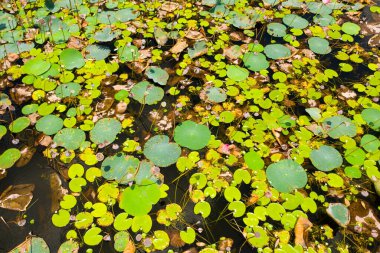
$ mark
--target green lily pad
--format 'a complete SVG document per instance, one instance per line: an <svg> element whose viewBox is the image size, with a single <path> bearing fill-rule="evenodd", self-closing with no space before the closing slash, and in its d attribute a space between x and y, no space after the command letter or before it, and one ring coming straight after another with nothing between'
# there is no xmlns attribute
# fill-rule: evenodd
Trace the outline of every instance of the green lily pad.
<svg viewBox="0 0 380 253"><path fill-rule="evenodd" d="M102 230L101 228L97 227L93 227L86 231L86 232L83 237L84 243L90 246L95 246L99 244L103 240L103 236L101 235L100 234Z"/></svg>
<svg viewBox="0 0 380 253"><path fill-rule="evenodd" d="M269 242L269 237L267 234L266 230L265 230L260 226L253 226L252 228L252 232L249 233L248 232L246 236L247 240L253 247L262 248L268 244Z"/></svg>
<svg viewBox="0 0 380 253"><path fill-rule="evenodd" d="M192 244L195 240L196 236L195 230L192 228L191 227L187 227L186 231L182 231L180 232L180 236L183 241L188 244Z"/></svg>
<svg viewBox="0 0 380 253"><path fill-rule="evenodd" d="M264 54L260 53L249 52L245 53L243 58L244 66L253 71L259 71L267 69L269 67L269 63L266 58Z"/></svg>
<svg viewBox="0 0 380 253"><path fill-rule="evenodd" d="M85 61L82 55L78 50L70 48L66 48L68 49L63 50L60 55L60 60L63 65L66 69L71 70L75 68L80 68L85 65Z"/></svg>
<svg viewBox="0 0 380 253"><path fill-rule="evenodd" d="M164 91L163 89L152 84L146 81L142 81L133 86L132 90L131 88L130 96L134 99L142 104L146 104L151 105L155 104L160 101L161 101L164 95Z"/></svg>
<svg viewBox="0 0 380 253"><path fill-rule="evenodd" d="M228 65L227 68L227 76L233 80L238 82L243 81L248 78L249 74L249 72L247 69L234 65Z"/></svg>
<svg viewBox="0 0 380 253"><path fill-rule="evenodd" d="M69 82L71 83L67 83L56 86L58 87L55 89L55 93L59 98L74 97L78 95L81 89L81 86L77 83Z"/></svg>
<svg viewBox="0 0 380 253"><path fill-rule="evenodd" d="M123 252L126 248L129 242L130 238L130 234L126 231L118 231L114 236L114 249L118 252Z"/></svg>
<svg viewBox="0 0 380 253"><path fill-rule="evenodd" d="M328 135L332 138L337 139L341 137L342 136L354 137L356 134L356 127L355 125L350 119L340 115L336 116L330 117L324 120L322 125L325 130L326 130Z"/></svg>
<svg viewBox="0 0 380 253"><path fill-rule="evenodd" d="M161 193L159 188L157 184L149 180L145 180L141 185L133 185L125 189L122 194L119 205L121 209L125 210L125 212L131 215L136 216L141 216L149 213L152 208L152 205L157 203L159 201Z"/></svg>
<svg viewBox="0 0 380 253"><path fill-rule="evenodd" d="M107 145L112 143L116 138L117 134L121 131L122 127L121 123L117 120L112 118L104 118L96 122L96 123L93 129L91 129L90 134L90 140L96 144L103 144Z"/></svg>
<svg viewBox="0 0 380 253"><path fill-rule="evenodd" d="M124 46L118 49L118 54L120 62L125 63L123 62L127 62L136 61L140 56L140 54L138 49L136 46L132 45L133 46Z"/></svg>
<svg viewBox="0 0 380 253"><path fill-rule="evenodd" d="M374 152L378 150L380 146L380 142L379 138L373 135L369 134L364 134L366 135L363 135L360 142L360 146L364 148L367 152Z"/></svg>
<svg viewBox="0 0 380 253"><path fill-rule="evenodd" d="M22 113L25 115L29 115L35 113L38 109L38 104L30 104L23 106L22 111Z"/></svg>
<svg viewBox="0 0 380 253"><path fill-rule="evenodd" d="M128 214L124 212L122 213L120 213L115 217L113 225L116 230L121 231L126 230L130 228L132 224L132 218L128 218Z"/></svg>
<svg viewBox="0 0 380 253"><path fill-rule="evenodd" d="M279 44L270 44L266 46L265 45L264 52L266 55L268 57L272 59L277 59L289 57L291 56L291 53L290 49L283 45Z"/></svg>
<svg viewBox="0 0 380 253"><path fill-rule="evenodd" d="M338 203L330 203L326 211L329 216L340 225L340 226L345 227L349 224L350 218L349 210L348 209L344 204Z"/></svg>
<svg viewBox="0 0 380 253"><path fill-rule="evenodd" d="M360 26L354 23L350 22L345 22L342 26L342 31L346 33L347 34L351 35L355 35L359 34L360 30L361 30Z"/></svg>
<svg viewBox="0 0 380 253"><path fill-rule="evenodd" d="M132 231L136 233L137 232L141 230L142 232L147 233L151 230L152 226L152 220L150 216L148 215L141 215L133 218L132 223Z"/></svg>
<svg viewBox="0 0 380 253"><path fill-rule="evenodd" d="M190 57L191 58L195 58L204 54L207 53L208 50L206 42L204 40L200 41L196 41L193 48L188 48L188 53Z"/></svg>
<svg viewBox="0 0 380 253"><path fill-rule="evenodd" d="M3 136L7 133L7 128L5 126L1 125L0 126L0 140L1 140Z"/></svg>
<svg viewBox="0 0 380 253"><path fill-rule="evenodd" d="M301 165L294 161L289 159L286 159L269 165L266 171L267 178L270 184L276 189L281 192L285 192L286 193L291 192L296 189L303 188L307 183L307 174L304 169Z"/></svg>
<svg viewBox="0 0 380 253"><path fill-rule="evenodd" d="M68 210L69 210L74 207L77 203L76 197L72 195L64 195L62 201L61 199L60 204L61 208Z"/></svg>
<svg viewBox="0 0 380 253"><path fill-rule="evenodd" d="M58 250L58 253L78 253L80 247L78 242L71 240L67 241L65 241L65 242L61 244Z"/></svg>
<svg viewBox="0 0 380 253"><path fill-rule="evenodd" d="M371 108L366 108L368 109L364 109L361 113L361 115L364 120L369 126L372 129L376 131L380 131L380 111L379 109Z"/></svg>
<svg viewBox="0 0 380 253"><path fill-rule="evenodd" d="M19 133L29 126L30 125L30 121L28 117L22 116L24 117L20 117L13 121L11 123L9 126L9 130L14 133Z"/></svg>
<svg viewBox="0 0 380 253"><path fill-rule="evenodd" d="M49 62L39 59L35 59L37 58L30 60L25 63L22 68L25 73L31 75L38 76L48 71L51 65Z"/></svg>
<svg viewBox="0 0 380 253"><path fill-rule="evenodd" d="M115 154L117 155L107 157L102 163L101 167L102 175L105 179L110 180L116 180L120 184L127 184L130 182L134 181L134 177L137 169L139 165L139 160L132 156L126 156L121 153Z"/></svg>
<svg viewBox="0 0 380 253"><path fill-rule="evenodd" d="M155 82L163 86L164 84L165 86L169 78L169 74L163 69L159 67L153 66L146 68L145 74L147 77L151 79Z"/></svg>
<svg viewBox="0 0 380 253"><path fill-rule="evenodd" d="M42 132L47 135L51 135L55 134L60 130L62 129L63 125L63 120L57 116L53 115L46 115L38 120L36 124L36 129L41 132Z"/></svg>
<svg viewBox="0 0 380 253"><path fill-rule="evenodd" d="M363 165L366 158L366 154L363 150L363 149L356 147L352 148L350 148L345 151L344 156L347 161L348 162L353 165Z"/></svg>
<svg viewBox="0 0 380 253"><path fill-rule="evenodd" d="M246 209L246 205L241 201L233 201L228 205L228 209L233 212L233 216L236 217L242 217L245 213Z"/></svg>
<svg viewBox="0 0 380 253"><path fill-rule="evenodd" d="M224 102L227 98L227 96L224 90L220 88L216 87L209 87L205 89L206 101L215 103L219 103Z"/></svg>
<svg viewBox="0 0 380 253"><path fill-rule="evenodd" d="M21 156L21 152L18 149L14 148L10 148L6 150L0 155L0 169L6 169L10 168L18 161Z"/></svg>
<svg viewBox="0 0 380 253"><path fill-rule="evenodd" d="M145 144L143 154L157 166L166 167L173 164L177 161L180 156L181 152L181 148L175 143L169 143L169 137L165 135L156 135L148 140Z"/></svg>
<svg viewBox="0 0 380 253"><path fill-rule="evenodd" d="M319 149L311 151L310 156L310 161L311 159L313 165L319 170L324 171L330 171L341 166L343 162L343 159L339 151L334 148L330 146L322 145Z"/></svg>
<svg viewBox="0 0 380 253"><path fill-rule="evenodd" d="M81 229L86 229L91 226L91 225L93 222L93 218L94 218L91 213L87 212L81 212L76 215L75 222L74 224L76 228Z"/></svg>
<svg viewBox="0 0 380 253"><path fill-rule="evenodd" d="M70 214L67 210L61 209L56 212L58 213L53 214L52 219L52 223L57 227L64 227L69 223L70 219Z"/></svg>
<svg viewBox="0 0 380 253"><path fill-rule="evenodd" d="M27 239L15 248L12 250L8 252L11 253L32 253L36 252L41 253L50 253L50 250L47 244L44 240L44 239L39 237L33 236L28 236Z"/></svg>
<svg viewBox="0 0 380 253"><path fill-rule="evenodd" d="M274 37L284 37L286 34L286 26L280 23L274 22L268 24L267 29L268 34Z"/></svg>
<svg viewBox="0 0 380 253"><path fill-rule="evenodd" d="M305 19L295 14L288 14L283 17L283 23L290 27L298 29L305 29L309 24L308 20Z"/></svg>
<svg viewBox="0 0 380 253"><path fill-rule="evenodd" d="M194 214L201 214L203 218L205 218L209 216L211 212L211 207L209 203L205 201L201 201L197 203L196 204L194 207Z"/></svg>
<svg viewBox="0 0 380 253"><path fill-rule="evenodd" d="M88 45L85 49L87 53L85 57L87 58L85 59L90 59L101 60L106 59L109 55L111 51L108 47L101 45L94 44L92 45Z"/></svg>
<svg viewBox="0 0 380 253"><path fill-rule="evenodd" d="M175 128L174 133L174 138L175 142L184 147L186 147L192 150L198 150L204 148L208 143L211 137L211 133L207 126L199 124L189 120L183 122Z"/></svg>
<svg viewBox="0 0 380 253"><path fill-rule="evenodd" d="M315 53L320 54L327 54L331 52L331 47L329 46L329 42L325 39L317 37L312 37L308 39L308 43L310 50L311 50Z"/></svg>
<svg viewBox="0 0 380 253"><path fill-rule="evenodd" d="M55 136L54 137L54 142L59 146L61 146L69 150L73 150L78 149L85 140L86 138L84 131L80 129L72 128L64 128L60 130L59 130Z"/></svg>
<svg viewBox="0 0 380 253"><path fill-rule="evenodd" d="M244 160L246 164L247 164L249 169L255 170L259 170L263 169L265 164L264 161L258 153L254 151L249 151L251 152L247 152L244 156Z"/></svg>
<svg viewBox="0 0 380 253"><path fill-rule="evenodd" d="M154 238L152 243L153 243L155 249L158 250L162 250L166 249L169 245L170 241L170 239L168 235L165 231L161 230L157 230L155 231L154 232Z"/></svg>

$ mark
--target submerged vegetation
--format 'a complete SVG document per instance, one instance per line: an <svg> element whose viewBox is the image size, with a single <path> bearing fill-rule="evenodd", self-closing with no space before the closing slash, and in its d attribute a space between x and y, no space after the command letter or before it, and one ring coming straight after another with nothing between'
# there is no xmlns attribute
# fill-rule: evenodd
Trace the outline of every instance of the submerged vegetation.
<svg viewBox="0 0 380 253"><path fill-rule="evenodd" d="M246 0L157 1L92 0L5 0L0 3L0 176L5 183L7 172L24 166L40 151L63 183L50 217L53 225L62 229L63 237L58 252L110 252L109 245L117 252L253 252L375 252L380 245L379 195L380 191L379 150L380 112L379 98L380 86L379 30L380 7L371 1ZM0 195L0 207L25 212L32 201L35 185L11 185ZM49 247L37 234L28 238L11 252L50 252Z"/></svg>

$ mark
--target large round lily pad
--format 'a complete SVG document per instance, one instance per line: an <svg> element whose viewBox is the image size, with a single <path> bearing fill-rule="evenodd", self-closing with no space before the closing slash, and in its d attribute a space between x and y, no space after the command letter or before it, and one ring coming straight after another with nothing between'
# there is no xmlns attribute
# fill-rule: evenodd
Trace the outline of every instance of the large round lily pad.
<svg viewBox="0 0 380 253"><path fill-rule="evenodd" d="M61 62L64 66L66 69L71 70L75 68L79 68L83 66L85 63L84 59L82 55L78 50L70 48L67 48L61 52L60 58Z"/></svg>
<svg viewBox="0 0 380 253"><path fill-rule="evenodd" d="M284 37L286 34L286 26L280 23L274 22L269 24L268 23L267 30L268 34L274 37Z"/></svg>
<svg viewBox="0 0 380 253"><path fill-rule="evenodd" d="M329 45L329 42L325 39L317 37L313 37L308 40L309 49L310 48L314 53L321 54L327 54L331 52L331 49Z"/></svg>
<svg viewBox="0 0 380 253"><path fill-rule="evenodd" d="M288 14L283 17L283 23L290 27L299 29L303 29L307 27L309 24L309 22L305 19L295 14Z"/></svg>
<svg viewBox="0 0 380 253"><path fill-rule="evenodd" d="M379 109L371 108L367 108L362 111L361 115L364 120L368 125L370 128L376 131L380 131L380 111Z"/></svg>
<svg viewBox="0 0 380 253"><path fill-rule="evenodd" d="M127 213L134 216L139 216L143 215L148 214L151 209L153 204L155 204L159 201L160 197L160 191L159 186L155 183L148 180L144 180L141 185L134 185L125 189L122 194L119 205Z"/></svg>
<svg viewBox="0 0 380 253"><path fill-rule="evenodd" d="M163 89L152 84L146 81L142 81L133 86L132 90L131 88L130 96L142 104L146 104L151 105L155 104L160 101L163 97L164 95L164 91Z"/></svg>
<svg viewBox="0 0 380 253"><path fill-rule="evenodd" d="M341 136L345 136L354 137L356 134L356 127L354 123L348 118L341 115L336 116L330 117L324 120L322 125L325 130L330 137L336 139L340 138Z"/></svg>
<svg viewBox="0 0 380 253"><path fill-rule="evenodd" d="M120 153L113 156L107 157L102 163L101 167L102 175L105 179L110 180L115 180L121 184L127 184L135 179L136 170L139 165L139 160L132 156L126 156Z"/></svg>
<svg viewBox="0 0 380 253"><path fill-rule="evenodd" d="M310 159L312 163L318 170L325 171L330 171L341 166L343 162L343 159L341 155L338 150L330 146L322 145L319 149L311 151L310 155Z"/></svg>
<svg viewBox="0 0 380 253"><path fill-rule="evenodd" d="M54 137L54 142L59 146L61 146L69 150L73 150L78 149L85 140L86 138L84 131L80 129L72 128L65 128L58 131L58 132Z"/></svg>
<svg viewBox="0 0 380 253"><path fill-rule="evenodd" d="M176 163L181 153L181 149L178 144L169 142L169 137L165 135L156 135L147 141L144 147L144 155L156 165L162 167L166 167L172 164Z"/></svg>
<svg viewBox="0 0 380 253"><path fill-rule="evenodd" d="M272 59L277 59L289 57L291 56L291 53L290 49L283 45L279 44L270 44L266 46L265 45L264 52L266 55L268 57Z"/></svg>
<svg viewBox="0 0 380 253"><path fill-rule="evenodd" d="M146 68L145 74L147 77L151 79L155 82L161 85L166 85L167 82L169 78L169 74L163 69L159 67L153 66Z"/></svg>
<svg viewBox="0 0 380 253"><path fill-rule="evenodd" d="M249 72L247 69L234 65L228 65L227 68L227 76L233 80L239 82L239 81L243 81L248 78L249 74Z"/></svg>
<svg viewBox="0 0 380 253"><path fill-rule="evenodd" d="M35 59L30 60L25 63L22 68L23 70L26 74L38 76L41 75L47 71L48 71L51 65L50 63L44 60L38 59L35 58Z"/></svg>
<svg viewBox="0 0 380 253"><path fill-rule="evenodd" d="M120 131L122 127L121 123L117 120L112 118L105 118L98 121L90 132L90 140L96 144L107 144L107 145L111 143L115 140L117 135Z"/></svg>
<svg viewBox="0 0 380 253"><path fill-rule="evenodd" d="M192 150L198 150L204 148L208 143L211 137L211 133L207 126L195 123L195 122L189 120L183 122L175 128L174 133L174 138L175 142L184 147L186 147Z"/></svg>
<svg viewBox="0 0 380 253"><path fill-rule="evenodd" d="M67 83L59 85L57 87L55 90L56 96L60 98L73 97L77 96L79 93L81 89L81 88L80 84L72 82L68 83Z"/></svg>
<svg viewBox="0 0 380 253"><path fill-rule="evenodd" d="M306 185L307 181L307 174L302 166L296 162L290 159L286 159L269 165L266 171L267 178L270 184L276 189L281 192L287 193L291 192L296 189L302 188Z"/></svg>
<svg viewBox="0 0 380 253"><path fill-rule="evenodd" d="M47 135L52 135L57 133L63 126L63 120L57 116L53 115L49 114L51 115L47 115L39 119L36 124L36 129L41 132L42 132Z"/></svg>
<svg viewBox="0 0 380 253"><path fill-rule="evenodd" d="M269 67L269 63L266 58L264 54L260 53L247 52L249 53L245 53L243 58L244 66L245 66L250 70L255 71L259 71L267 69Z"/></svg>

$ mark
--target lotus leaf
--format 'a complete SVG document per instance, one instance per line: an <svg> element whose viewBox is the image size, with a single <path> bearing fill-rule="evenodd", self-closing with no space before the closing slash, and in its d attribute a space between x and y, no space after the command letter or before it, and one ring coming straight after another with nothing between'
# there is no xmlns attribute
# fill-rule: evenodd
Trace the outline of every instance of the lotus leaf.
<svg viewBox="0 0 380 253"><path fill-rule="evenodd" d="M30 60L25 63L22 68L25 73L31 75L39 76L48 71L51 66L52 65L48 62L40 59L35 58L35 59Z"/></svg>
<svg viewBox="0 0 380 253"><path fill-rule="evenodd" d="M260 53L259 53L247 52L249 53L245 53L243 59L244 65L250 70L255 71L259 71L267 69L269 67L269 63L266 58L264 54Z"/></svg>
<svg viewBox="0 0 380 253"><path fill-rule="evenodd" d="M23 106L22 111L22 113L25 115L29 115L35 113L38 109L38 104L30 104Z"/></svg>
<svg viewBox="0 0 380 253"><path fill-rule="evenodd" d="M228 65L227 68L227 76L233 80L238 82L243 81L247 79L249 75L249 71L247 69L234 65Z"/></svg>
<svg viewBox="0 0 380 253"><path fill-rule="evenodd" d="M60 130L59 130L57 134L55 135L53 140L59 146L61 146L69 150L73 150L78 149L85 140L86 138L84 131L80 129L72 128L64 128Z"/></svg>
<svg viewBox="0 0 380 253"><path fill-rule="evenodd" d="M329 42L325 39L317 37L313 37L308 40L309 49L310 48L314 53L321 54L327 54L331 52L331 49L329 45Z"/></svg>
<svg viewBox="0 0 380 253"><path fill-rule="evenodd" d="M226 21L232 23L232 25L240 29L250 29L254 27L256 23L254 19L251 18L247 15L239 13L232 13L229 15L233 17L231 19Z"/></svg>
<svg viewBox="0 0 380 253"><path fill-rule="evenodd" d="M93 129L91 129L90 134L90 140L96 144L111 144L116 138L117 134L121 131L122 127L121 123L117 120L112 118L104 118L96 122L96 123Z"/></svg>
<svg viewBox="0 0 380 253"><path fill-rule="evenodd" d="M132 45L133 46L124 46L118 49L118 54L120 62L125 63L123 62L128 62L135 61L141 56L137 47Z"/></svg>
<svg viewBox="0 0 380 253"><path fill-rule="evenodd" d="M285 192L286 193L291 192L296 189L303 188L307 183L307 175L303 167L294 161L289 159L286 159L269 165L266 171L267 178L270 184L276 189L281 192Z"/></svg>
<svg viewBox="0 0 380 253"><path fill-rule="evenodd" d="M0 168L1 170L10 168L18 161L21 156L21 152L18 149L14 148L10 148L6 150L0 155Z"/></svg>
<svg viewBox="0 0 380 253"><path fill-rule="evenodd" d="M311 151L310 155L310 159L315 167L320 170L323 171L330 171L341 166L343 162L343 159L339 152L334 148L330 146L322 145L319 149Z"/></svg>
<svg viewBox="0 0 380 253"><path fill-rule="evenodd" d="M183 122L175 128L174 133L174 138L175 142L184 147L186 147L192 150L198 150L204 148L208 143L211 137L211 133L207 126L196 123L188 120Z"/></svg>
<svg viewBox="0 0 380 253"><path fill-rule="evenodd" d="M181 154L181 150L177 143L169 143L169 137L165 135L156 135L148 140L145 144L143 154L157 166L166 167L173 164L177 161Z"/></svg>
<svg viewBox="0 0 380 253"><path fill-rule="evenodd" d="M290 27L300 29L305 29L309 24L309 22L305 19L295 14L288 14L283 17L283 23Z"/></svg>
<svg viewBox="0 0 380 253"><path fill-rule="evenodd" d="M283 45L279 44L270 44L266 46L265 45L264 52L266 55L268 57L272 59L277 59L289 57L291 56L291 53L290 49Z"/></svg>
<svg viewBox="0 0 380 253"><path fill-rule="evenodd" d="M101 228L97 227L93 227L86 231L86 232L83 237L84 243L90 246L94 246L100 244L101 240L102 242L103 236L99 234L102 232Z"/></svg>
<svg viewBox="0 0 380 253"><path fill-rule="evenodd" d="M274 37L284 37L286 34L286 26L280 23L273 22L273 23L268 24L267 29L268 34Z"/></svg>
<svg viewBox="0 0 380 253"><path fill-rule="evenodd" d="M142 104L146 104L151 105L155 104L160 101L161 101L164 95L164 91L163 89L152 84L146 81L142 81L133 86L132 90L131 88L130 96L134 99Z"/></svg>
<svg viewBox="0 0 380 253"><path fill-rule="evenodd" d="M136 170L139 165L139 160L132 156L126 156L121 153L111 156L107 157L102 163L101 168L102 172L102 176L108 180L115 180L121 184L127 184L130 182L134 181L135 177Z"/></svg>
<svg viewBox="0 0 380 253"><path fill-rule="evenodd" d="M229 13L229 9L223 4L218 4L209 10L211 16L215 18L221 18L228 15Z"/></svg>
<svg viewBox="0 0 380 253"><path fill-rule="evenodd" d="M169 74L163 69L155 66L151 66L146 69L145 74L147 77L151 79L155 82L161 85L166 85L167 82L169 78Z"/></svg>
<svg viewBox="0 0 380 253"><path fill-rule="evenodd" d="M350 119L340 115L336 116L330 117L324 120L322 125L325 130L330 137L336 139L340 138L342 136L354 137L356 134L356 127L355 125Z"/></svg>
<svg viewBox="0 0 380 253"><path fill-rule="evenodd" d="M9 130L14 133L19 133L29 126L30 125L30 121L28 117L22 116L24 117L20 117L13 121L11 123L9 126Z"/></svg>
<svg viewBox="0 0 380 253"><path fill-rule="evenodd" d="M62 51L60 55L60 60L63 65L66 69L71 70L75 68L81 68L85 63L85 61L82 55L78 50L70 48L67 48Z"/></svg>
<svg viewBox="0 0 380 253"><path fill-rule="evenodd" d="M369 126L372 129L376 131L380 131L380 111L379 109L371 108L367 108L362 111L361 115L364 120Z"/></svg>
<svg viewBox="0 0 380 253"><path fill-rule="evenodd" d="M36 124L36 129L41 132L42 132L47 135L51 135L55 134L60 130L62 129L63 125L63 120L57 116L53 115L46 115L39 119Z"/></svg>
<svg viewBox="0 0 380 253"><path fill-rule="evenodd" d="M139 216L144 215L149 213L152 208L152 205L156 204L160 198L160 189L156 183L145 179L141 185L133 185L127 188L123 191L119 205L121 209L125 210L125 212L131 215L135 216Z"/></svg>
<svg viewBox="0 0 380 253"><path fill-rule="evenodd" d="M330 203L326 211L329 216L340 225L340 226L345 227L349 224L350 218L349 210L348 209L344 204L338 203Z"/></svg>

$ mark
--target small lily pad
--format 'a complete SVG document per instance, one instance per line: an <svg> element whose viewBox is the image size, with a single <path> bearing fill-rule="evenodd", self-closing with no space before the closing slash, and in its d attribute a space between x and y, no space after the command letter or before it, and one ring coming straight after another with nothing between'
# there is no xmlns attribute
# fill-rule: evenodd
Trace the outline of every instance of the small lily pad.
<svg viewBox="0 0 380 253"><path fill-rule="evenodd" d="M66 69L71 70L75 68L81 68L85 63L84 59L82 55L78 50L70 48L67 48L61 52L60 57L61 62Z"/></svg>
<svg viewBox="0 0 380 253"><path fill-rule="evenodd" d="M131 88L130 96L142 104L146 104L151 105L155 104L160 101L161 101L164 95L164 91L163 89L152 84L146 81L142 81L133 86L132 90Z"/></svg>
<svg viewBox="0 0 380 253"><path fill-rule="evenodd" d="M260 53L249 52L245 53L243 58L244 66L245 66L250 70L255 71L259 71L267 69L269 67L269 63L266 58L264 54Z"/></svg>
<svg viewBox="0 0 380 253"><path fill-rule="evenodd" d="M192 228L191 227L187 227L186 231L182 231L180 232L180 236L183 241L188 244L192 244L195 240L196 236L195 230Z"/></svg>
<svg viewBox="0 0 380 253"><path fill-rule="evenodd" d="M348 209L344 204L338 203L330 203L326 211L329 216L340 225L340 226L345 227L349 224L350 218L349 210Z"/></svg>
<svg viewBox="0 0 380 253"><path fill-rule="evenodd" d="M103 236L99 234L101 233L102 229L98 227L93 227L86 231L86 232L83 237L84 243L90 246L94 246L99 245L103 238Z"/></svg>
<svg viewBox="0 0 380 253"><path fill-rule="evenodd" d="M0 168L1 170L10 168L18 161L21 156L21 152L18 149L14 148L10 148L6 150L0 155Z"/></svg>
<svg viewBox="0 0 380 253"><path fill-rule="evenodd" d="M247 69L234 65L228 65L227 68L227 76L233 80L238 82L243 81L248 78L249 74L249 72Z"/></svg>
<svg viewBox="0 0 380 253"><path fill-rule="evenodd" d="M291 56L291 53L290 49L283 45L279 44L270 44L266 46L265 45L264 52L266 55L268 57L272 59L277 59L289 57Z"/></svg>
<svg viewBox="0 0 380 253"><path fill-rule="evenodd" d="M28 117L22 116L24 117L20 117L13 121L11 123L9 126L9 130L14 133L19 133L29 126L30 125L30 121Z"/></svg>
<svg viewBox="0 0 380 253"><path fill-rule="evenodd" d="M39 59L33 59L28 61L23 65L23 67L22 68L25 73L31 75L39 76L48 71L51 65L49 62Z"/></svg>
<svg viewBox="0 0 380 253"><path fill-rule="evenodd" d="M364 120L369 126L372 129L376 131L380 131L380 111L379 109L371 108L367 108L362 111L361 115Z"/></svg>
<svg viewBox="0 0 380 253"><path fill-rule="evenodd" d="M169 142L169 137L165 135L156 135L148 140L145 144L143 154L157 166L166 167L173 164L177 161L181 154L181 150L178 144Z"/></svg>
<svg viewBox="0 0 380 253"><path fill-rule="evenodd" d="M329 42L325 39L317 37L313 37L309 39L308 38L308 43L310 50L311 50L315 53L320 54L327 54L331 52L331 47L329 46Z"/></svg>
<svg viewBox="0 0 380 253"><path fill-rule="evenodd" d="M145 74L147 77L151 79L155 82L163 86L164 84L165 86L169 78L169 74L163 69L155 66L151 66L146 69Z"/></svg>
<svg viewBox="0 0 380 253"><path fill-rule="evenodd" d="M90 140L96 144L103 144L107 145L113 143L116 138L117 134L121 131L122 127L121 123L116 119L110 118L104 118L98 121L97 121L93 129L91 129L90 134Z"/></svg>

